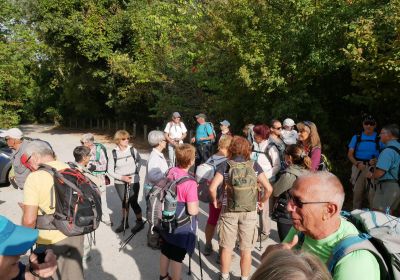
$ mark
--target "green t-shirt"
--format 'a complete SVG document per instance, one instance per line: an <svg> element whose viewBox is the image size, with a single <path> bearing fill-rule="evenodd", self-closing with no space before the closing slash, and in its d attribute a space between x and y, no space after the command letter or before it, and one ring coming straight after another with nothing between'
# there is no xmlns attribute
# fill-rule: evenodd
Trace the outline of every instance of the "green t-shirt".
<svg viewBox="0 0 400 280"><path fill-rule="evenodd" d="M334 270L334 275L333 279L338 280L346 280L350 279L355 280L380 280L380 271L379 264L373 254L366 250L359 250L351 253L341 259L337 264ZM315 255L320 258L321 261L325 263L327 262L334 247L344 238L350 235L358 235L358 231L355 226L342 218L340 227L336 232L325 238L320 240L315 240L307 236L306 235L301 249ZM298 231L292 227L283 242L290 242Z"/></svg>

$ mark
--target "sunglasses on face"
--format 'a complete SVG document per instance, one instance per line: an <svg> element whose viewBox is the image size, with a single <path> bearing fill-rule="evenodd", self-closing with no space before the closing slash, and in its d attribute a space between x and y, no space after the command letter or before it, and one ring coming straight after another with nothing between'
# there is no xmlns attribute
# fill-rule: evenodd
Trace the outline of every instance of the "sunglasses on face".
<svg viewBox="0 0 400 280"><path fill-rule="evenodd" d="M297 207L301 209L304 205L309 204L314 204L331 203L329 202L324 201L322 202L305 202L303 201L299 198L295 196L293 196L293 194L289 192L288 197L289 202L291 202Z"/></svg>
<svg viewBox="0 0 400 280"><path fill-rule="evenodd" d="M375 126L376 124L376 122L372 121L367 121L363 122L364 125L369 126Z"/></svg>

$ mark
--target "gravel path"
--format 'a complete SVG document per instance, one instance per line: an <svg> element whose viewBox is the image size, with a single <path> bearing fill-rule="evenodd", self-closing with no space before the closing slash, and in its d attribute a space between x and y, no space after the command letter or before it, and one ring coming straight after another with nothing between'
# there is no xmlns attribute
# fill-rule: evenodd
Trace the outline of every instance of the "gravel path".
<svg viewBox="0 0 400 280"><path fill-rule="evenodd" d="M129 229L124 237L120 234L114 233L110 227L102 224L96 232L96 244L90 252L91 258L85 264L85 279L91 280L138 279L158 279L159 273L159 251L150 249L146 245L146 237L147 227L135 236L123 251L119 252L119 243L129 235ZM73 161L72 149L79 144L81 133L67 130L58 130L46 125L25 125L20 127L28 137L38 138L48 141L53 147L60 161ZM19 224L21 220L22 212L17 205L18 198L22 194L11 187L3 186L0 190L0 213ZM108 187L107 192L107 201L112 213L110 218L117 223L121 220L121 204L113 187ZM219 268L215 261L216 253L208 257L201 256L203 271L203 279L216 279ZM187 276L189 257L185 257L182 279L200 279L200 272L198 252L197 248L192 260L192 276ZM204 228L207 218L208 205L201 203L201 212L199 216L199 233L201 250L204 245ZM240 275L239 258L238 252L235 252L232 264L232 279L239 279ZM263 251L268 244L276 243L277 237L276 226L273 222L272 239L263 242ZM253 250L253 271L259 264L260 252L257 245L257 249ZM108 142L106 135L96 135L96 139L104 143L108 150L114 145ZM139 197L141 207L145 211L145 203L141 190ZM149 154L149 150L140 150L142 157L147 160ZM146 168L142 168L140 174L142 179L141 184L142 186ZM134 218L131 210L130 223L134 225ZM218 248L217 241L213 240L214 249Z"/></svg>

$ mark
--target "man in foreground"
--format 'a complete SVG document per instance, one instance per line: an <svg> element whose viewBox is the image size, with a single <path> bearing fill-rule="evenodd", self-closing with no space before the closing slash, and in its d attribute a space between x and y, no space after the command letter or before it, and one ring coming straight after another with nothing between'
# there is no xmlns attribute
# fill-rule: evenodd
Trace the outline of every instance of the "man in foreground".
<svg viewBox="0 0 400 280"><path fill-rule="evenodd" d="M40 164L46 164L58 170L69 168L67 164L55 160L54 152L48 144L42 141L33 141L27 145L25 153L27 158L25 165L29 166L33 172L27 177L24 188L24 207L22 225L32 228L37 227L37 221L40 215L53 214L56 207L51 207L55 194L53 189L54 179L52 175L44 170L38 170ZM83 267L82 263L83 247L83 235L70 237L65 236L61 231L57 230L39 229L39 236L37 241L37 245L52 249L57 256L58 266L57 274L52 277L56 280L60 279L67 280L67 279L76 280L83 279Z"/></svg>
<svg viewBox="0 0 400 280"><path fill-rule="evenodd" d="M293 221L293 227L281 244L271 245L264 252L263 257L267 255L273 250L297 248L309 252L319 257L322 262L326 263L336 245L343 239L351 235L358 235L359 233L354 225L340 217L340 213L344 200L344 194L343 187L338 178L333 174L326 172L319 172L315 173L309 173L300 177L295 181L287 208ZM341 259L335 267L333 273L334 279L346 280L351 279L376 280L380 280L380 270L378 262L371 252L364 250L359 250L351 253ZM304 240L299 242L298 232L304 233Z"/></svg>

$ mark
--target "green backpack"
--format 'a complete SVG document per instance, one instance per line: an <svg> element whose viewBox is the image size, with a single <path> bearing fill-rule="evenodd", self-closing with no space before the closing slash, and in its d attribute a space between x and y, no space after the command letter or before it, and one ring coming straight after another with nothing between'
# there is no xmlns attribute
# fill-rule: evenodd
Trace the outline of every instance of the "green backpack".
<svg viewBox="0 0 400 280"><path fill-rule="evenodd" d="M257 176L253 168L254 164L254 161L240 162L230 161L227 162L229 167L228 176L226 184L227 198L227 212L246 212L255 211L258 197L258 191Z"/></svg>

